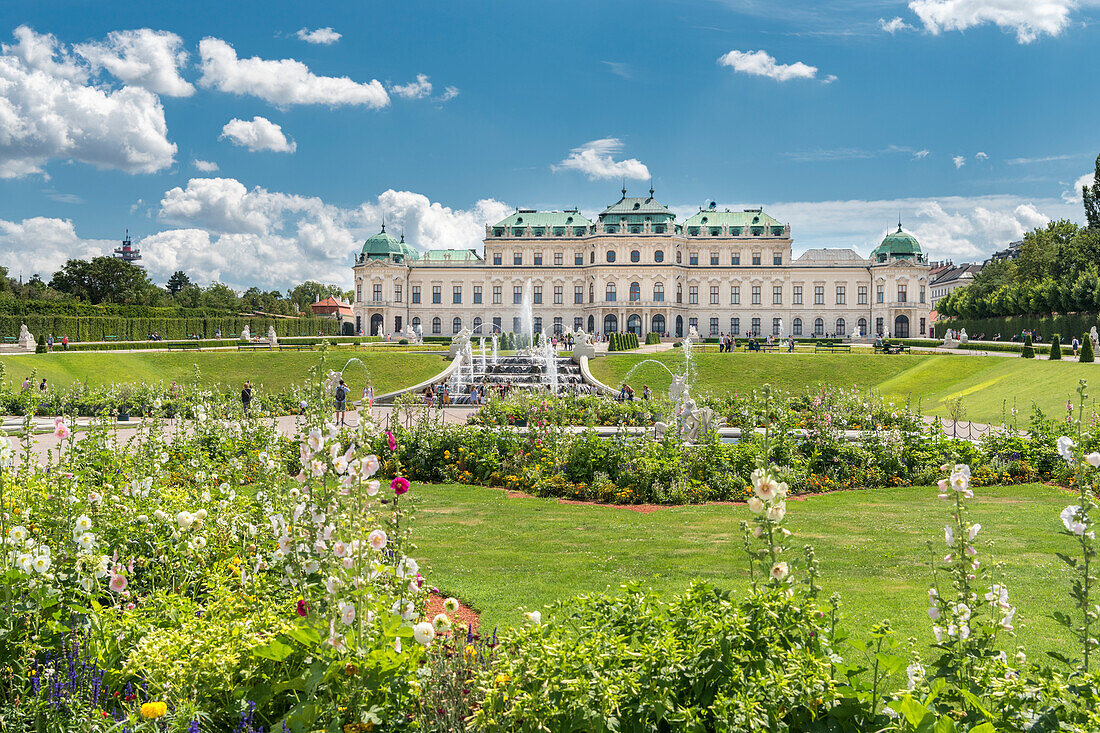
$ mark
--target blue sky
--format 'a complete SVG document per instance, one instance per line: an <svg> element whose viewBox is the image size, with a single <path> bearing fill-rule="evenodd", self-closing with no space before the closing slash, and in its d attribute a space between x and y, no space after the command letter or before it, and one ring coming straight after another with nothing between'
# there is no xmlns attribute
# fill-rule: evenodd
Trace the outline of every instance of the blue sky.
<svg viewBox="0 0 1100 733"><path fill-rule="evenodd" d="M850 246L866 254L899 215L933 258L977 259L1052 218L1082 219L1078 186L1100 152L1100 82L1090 68L1100 43L1095 0L999 0L606 2L234 2L144 3L6 0L0 13L0 261L16 274L52 273L67 257L102 253L128 228L143 247L150 273L161 282L175 269L238 286L284 287L306 276L350 284L350 255L384 218L416 246L478 246L485 223L517 207L599 209L617 198L623 175L632 194L654 185L658 198L686 215L711 199L724 206L760 205L792 226L795 247Z"/></svg>

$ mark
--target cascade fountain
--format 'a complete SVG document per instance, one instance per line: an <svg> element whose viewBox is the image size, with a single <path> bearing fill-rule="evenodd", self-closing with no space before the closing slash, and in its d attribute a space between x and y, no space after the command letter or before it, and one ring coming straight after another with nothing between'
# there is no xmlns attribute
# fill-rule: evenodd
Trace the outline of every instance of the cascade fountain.
<svg viewBox="0 0 1100 733"><path fill-rule="evenodd" d="M535 347L535 340L532 304L532 282L529 278L525 284L521 306L521 323L522 333L527 339L525 346L533 350Z"/></svg>
<svg viewBox="0 0 1100 733"><path fill-rule="evenodd" d="M559 391L559 371L557 351L556 347L544 331L543 333L540 354L543 364L547 386L551 394L556 395Z"/></svg>
<svg viewBox="0 0 1100 733"><path fill-rule="evenodd" d="M491 336L492 356L492 365L495 366L498 364L498 338L496 332L493 332Z"/></svg>
<svg viewBox="0 0 1100 733"><path fill-rule="evenodd" d="M480 366L483 373L486 371L486 340L483 336L480 339Z"/></svg>

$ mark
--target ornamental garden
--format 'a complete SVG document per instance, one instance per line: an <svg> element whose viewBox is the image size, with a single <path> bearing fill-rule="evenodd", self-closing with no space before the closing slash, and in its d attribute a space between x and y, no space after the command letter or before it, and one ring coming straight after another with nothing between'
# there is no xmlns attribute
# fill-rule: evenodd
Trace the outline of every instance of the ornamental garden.
<svg viewBox="0 0 1100 733"><path fill-rule="evenodd" d="M329 353L304 355L284 381L269 368L248 415L213 361L142 384L73 379L44 396L22 391L11 361L0 394L7 413L27 416L0 444L0 731L740 731L1091 731L1100 730L1095 532L1100 437L1085 365L973 356L696 355L696 402L725 424L686 443L676 428L682 408L654 378L650 400L523 393L491 398L461 423L412 396L338 426L330 393L339 368L357 392L366 378L397 388L442 365L403 352L370 356L356 365ZM964 434L926 416L967 417L968 404L992 428ZM619 355L599 359L593 370L620 378L642 359ZM1016 371L992 384L985 369ZM121 406L141 422L118 420Z"/></svg>

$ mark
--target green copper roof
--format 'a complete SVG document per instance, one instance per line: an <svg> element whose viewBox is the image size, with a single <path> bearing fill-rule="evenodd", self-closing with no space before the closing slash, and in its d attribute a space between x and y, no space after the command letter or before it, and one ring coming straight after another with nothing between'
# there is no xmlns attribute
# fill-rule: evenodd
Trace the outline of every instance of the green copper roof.
<svg viewBox="0 0 1100 733"><path fill-rule="evenodd" d="M655 200L651 194L648 198L632 197L626 197L624 189L622 198L617 202L607 207L599 216L600 221L607 221L611 223L616 223L625 216L632 224L636 221L633 217L649 217L652 222L664 222L675 219L675 214L664 205Z"/></svg>
<svg viewBox="0 0 1100 733"><path fill-rule="evenodd" d="M689 218L682 225L686 227L700 227L715 226L744 227L761 226L766 227L783 226L779 221L758 209L749 209L741 211L719 211L715 209L704 209Z"/></svg>
<svg viewBox="0 0 1100 733"><path fill-rule="evenodd" d="M431 262L446 261L481 261L482 259L474 250L466 249L433 249L424 253L422 260Z"/></svg>
<svg viewBox="0 0 1100 733"><path fill-rule="evenodd" d="M520 209L492 226L497 227L545 227L588 226L592 223L577 211L539 211Z"/></svg>
<svg viewBox="0 0 1100 733"><path fill-rule="evenodd" d="M886 236L881 243L871 254L871 259L881 261L889 257L909 257L923 254L918 241L911 235L903 231L899 222L898 230Z"/></svg>
<svg viewBox="0 0 1100 733"><path fill-rule="evenodd" d="M416 250L405 242L403 235L400 241L385 232L384 224L381 231L366 240L362 249L362 254L365 258L374 259L387 259L394 255L400 258L415 259L419 256Z"/></svg>

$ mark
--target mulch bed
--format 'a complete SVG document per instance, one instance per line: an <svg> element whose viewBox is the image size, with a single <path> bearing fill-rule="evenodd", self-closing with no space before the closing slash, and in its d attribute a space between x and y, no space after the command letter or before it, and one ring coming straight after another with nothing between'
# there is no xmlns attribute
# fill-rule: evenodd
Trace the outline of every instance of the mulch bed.
<svg viewBox="0 0 1100 733"><path fill-rule="evenodd" d="M459 599L459 607L457 612L453 614L448 614L451 618L453 622L464 624L470 627L473 632L477 633L480 621L480 614L476 611L468 607ZM426 617L430 620L440 613L444 613L444 597L437 593L431 593L429 596L426 611Z"/></svg>

